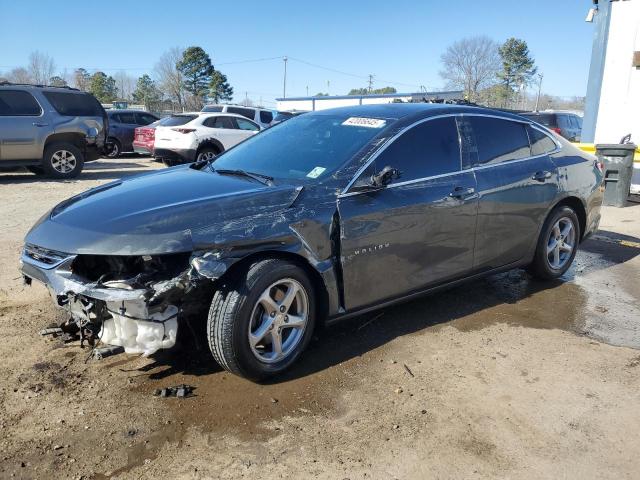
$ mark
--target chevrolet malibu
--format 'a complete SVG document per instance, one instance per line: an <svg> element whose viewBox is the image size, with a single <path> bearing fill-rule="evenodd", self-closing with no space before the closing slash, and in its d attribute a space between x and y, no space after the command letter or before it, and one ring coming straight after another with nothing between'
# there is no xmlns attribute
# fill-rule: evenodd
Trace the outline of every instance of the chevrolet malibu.
<svg viewBox="0 0 640 480"><path fill-rule="evenodd" d="M228 371L255 380L278 374L298 360L318 324L354 316L468 280L523 266L535 276L546 280L560 277L571 265L579 244L599 226L603 176L599 162L542 126L516 115L475 107L417 104L348 107L309 113L268 129L217 157L103 185L61 202L37 222L27 235L20 265L26 282L43 281L58 306L68 311L70 319L60 327L91 342L122 347L126 353L150 354L174 346L179 335L205 336L214 359Z"/></svg>

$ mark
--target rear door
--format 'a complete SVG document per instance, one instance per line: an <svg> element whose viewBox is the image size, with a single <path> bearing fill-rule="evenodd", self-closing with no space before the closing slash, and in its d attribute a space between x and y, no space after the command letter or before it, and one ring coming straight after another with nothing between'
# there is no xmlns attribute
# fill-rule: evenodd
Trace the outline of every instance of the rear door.
<svg viewBox="0 0 640 480"><path fill-rule="evenodd" d="M43 148L46 137L51 131L47 115L34 96L29 91L19 90L0 89L0 160L41 160L43 153Z"/></svg>
<svg viewBox="0 0 640 480"><path fill-rule="evenodd" d="M465 136L472 145L470 161L473 165L479 196L474 269L480 271L501 267L518 261L528 254L537 239L537 232L551 203L556 197L558 189L557 169L547 153L532 154L526 122L486 116L465 116L463 120Z"/></svg>
<svg viewBox="0 0 640 480"><path fill-rule="evenodd" d="M385 188L371 192L346 192L339 197L338 206L341 225L341 252L346 308L351 310L410 293L466 274L472 269L477 205L476 185L473 170L462 170L459 139L455 117L449 116L429 120L412 127L394 141L372 162L355 183L363 182L388 165L401 171L401 176Z"/></svg>

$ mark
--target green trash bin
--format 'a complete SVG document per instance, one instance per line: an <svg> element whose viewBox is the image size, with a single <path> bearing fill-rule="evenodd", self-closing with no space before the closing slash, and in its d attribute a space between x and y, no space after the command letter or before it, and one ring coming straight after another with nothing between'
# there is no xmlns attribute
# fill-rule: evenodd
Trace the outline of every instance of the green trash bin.
<svg viewBox="0 0 640 480"><path fill-rule="evenodd" d="M632 144L596 144L596 155L604 164L605 171L604 176L605 190L604 194L603 205L622 207L626 206L628 196L630 192L631 180L633 173L633 161L636 145Z"/></svg>

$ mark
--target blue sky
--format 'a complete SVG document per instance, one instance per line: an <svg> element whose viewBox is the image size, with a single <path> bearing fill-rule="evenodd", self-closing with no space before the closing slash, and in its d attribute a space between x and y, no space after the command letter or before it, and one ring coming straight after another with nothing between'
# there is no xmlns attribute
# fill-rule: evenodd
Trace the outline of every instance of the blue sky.
<svg viewBox="0 0 640 480"><path fill-rule="evenodd" d="M159 56L170 47L200 45L211 55L215 66L225 73L235 90L237 99L247 95L254 100L272 101L282 94L283 63L281 59L236 63L247 60L289 56L287 96L299 96L328 90L332 94L345 94L350 88L366 86L368 74L374 74L374 88L392 84L400 91L414 91L422 84L432 91L444 85L439 75L441 54L449 44L466 36L485 34L499 42L513 36L526 40L544 78L543 91L560 96L585 95L594 27L584 21L591 0L497 0L347 1L224 1L154 2L143 0L111 0L105 3L69 0L58 2L19 0L0 0L0 72L26 64L30 51L39 50L53 56L60 71L84 67L90 70L100 69L110 74L123 70L136 77L152 70ZM299 60L336 70L332 71L305 64Z"/></svg>

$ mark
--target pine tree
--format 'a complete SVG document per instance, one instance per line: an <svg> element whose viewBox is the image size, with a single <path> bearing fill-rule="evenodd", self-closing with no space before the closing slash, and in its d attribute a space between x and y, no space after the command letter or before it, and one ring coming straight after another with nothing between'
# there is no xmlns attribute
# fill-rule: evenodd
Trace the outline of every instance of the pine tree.
<svg viewBox="0 0 640 480"><path fill-rule="evenodd" d="M209 85L209 98L215 102L213 103L218 103L221 101L230 101L233 96L233 88L229 84L225 75L218 71L213 71Z"/></svg>

